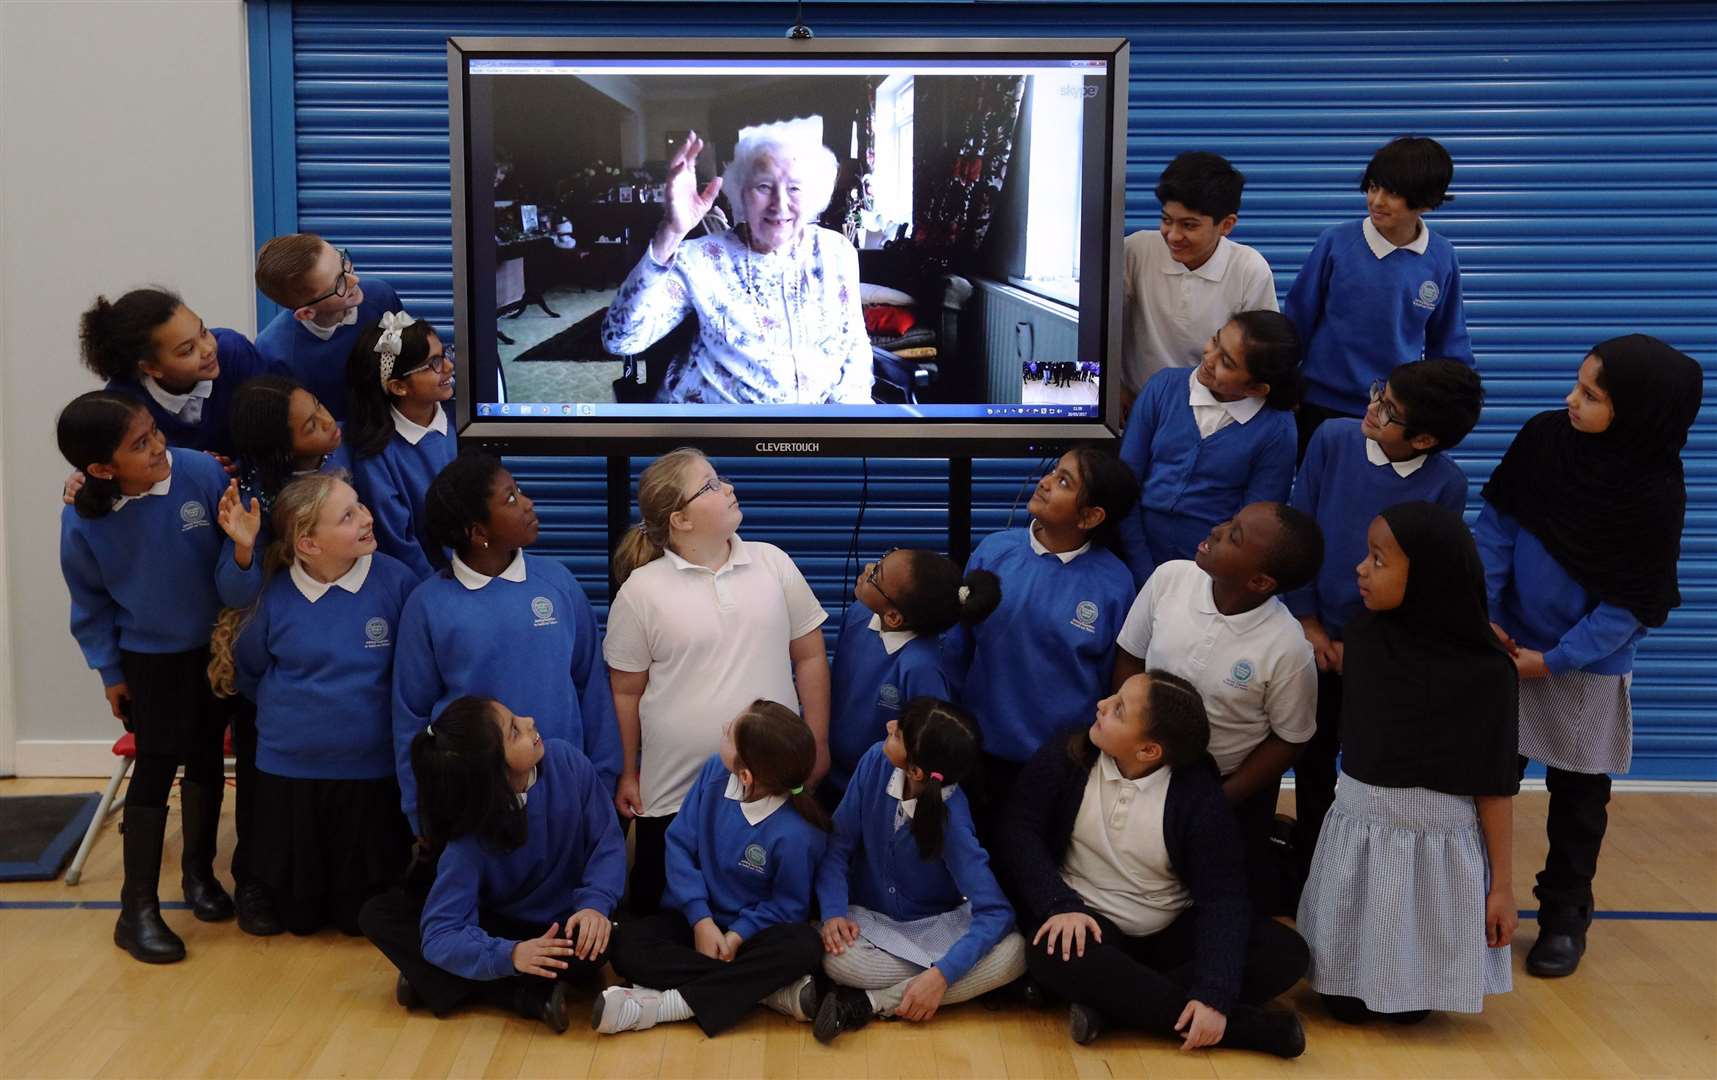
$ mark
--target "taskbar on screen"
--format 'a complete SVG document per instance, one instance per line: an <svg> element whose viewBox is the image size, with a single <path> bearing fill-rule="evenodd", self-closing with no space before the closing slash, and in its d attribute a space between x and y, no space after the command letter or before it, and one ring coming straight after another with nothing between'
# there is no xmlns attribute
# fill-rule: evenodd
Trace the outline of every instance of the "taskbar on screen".
<svg viewBox="0 0 1717 1080"><path fill-rule="evenodd" d="M483 403L475 403L476 415L483 418L549 419L554 418L666 419L701 420L726 418L827 420L832 418L890 420L899 419L1059 419L1092 418L1099 416L1098 404L833 404L810 407L793 405L685 405L642 403Z"/></svg>

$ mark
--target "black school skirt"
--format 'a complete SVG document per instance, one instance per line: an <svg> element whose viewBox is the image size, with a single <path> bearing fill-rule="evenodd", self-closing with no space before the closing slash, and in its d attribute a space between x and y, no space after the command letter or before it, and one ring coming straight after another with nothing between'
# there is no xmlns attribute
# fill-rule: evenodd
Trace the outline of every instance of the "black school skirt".
<svg viewBox="0 0 1717 1080"><path fill-rule="evenodd" d="M401 883L414 839L400 807L400 792L396 779L309 779L285 777L257 769L257 819L254 839L247 838L251 874L274 892L289 898L292 904L312 908L331 898L366 897Z"/></svg>

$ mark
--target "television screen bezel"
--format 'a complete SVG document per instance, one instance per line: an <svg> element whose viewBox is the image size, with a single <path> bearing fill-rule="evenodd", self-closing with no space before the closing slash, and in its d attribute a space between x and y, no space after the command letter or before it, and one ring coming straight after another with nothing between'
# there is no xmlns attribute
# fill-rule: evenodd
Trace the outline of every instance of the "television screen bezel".
<svg viewBox="0 0 1717 1080"><path fill-rule="evenodd" d="M1120 352L1129 40L1116 37L925 38L839 37L809 39L634 37L459 37L447 38L455 341L472 342L470 291L474 277L468 223L473 219L467 182L468 60L530 54L570 59L681 56L756 59L881 55L914 58L971 58L975 53L1022 59L1103 59L1108 61L1108 138L1104 154L1108 192L1102 252L1081 254L1086 273L1094 262L1104 270L1103 361L1099 416L1075 421L928 421L906 418L814 420L766 417L729 419L635 418L561 420L557 418L478 418L471 395L473 349L456 351L455 427L462 442L500 453L530 455L648 455L690 443L715 453L825 454L890 457L950 457L1043 455L1077 444L1114 442L1121 428Z"/></svg>

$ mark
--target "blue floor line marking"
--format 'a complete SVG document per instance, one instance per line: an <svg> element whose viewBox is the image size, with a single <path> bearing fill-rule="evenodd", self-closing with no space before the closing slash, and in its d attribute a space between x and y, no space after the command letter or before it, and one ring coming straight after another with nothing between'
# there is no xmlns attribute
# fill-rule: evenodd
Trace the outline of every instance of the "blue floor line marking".
<svg viewBox="0 0 1717 1080"><path fill-rule="evenodd" d="M1717 912L1680 912L1624 910L1598 910L1594 916L1597 920L1631 921L1717 922ZM118 910L122 904L117 900L0 900L0 910ZM189 910L190 905L182 901L160 901L160 909L174 911ZM1536 909L1521 909L1519 915L1522 920L1535 920L1538 913Z"/></svg>

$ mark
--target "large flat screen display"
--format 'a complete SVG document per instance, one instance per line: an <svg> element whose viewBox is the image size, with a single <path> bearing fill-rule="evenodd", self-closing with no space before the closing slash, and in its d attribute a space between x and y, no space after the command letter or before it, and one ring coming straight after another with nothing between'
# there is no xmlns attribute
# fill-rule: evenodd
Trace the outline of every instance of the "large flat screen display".
<svg viewBox="0 0 1717 1080"><path fill-rule="evenodd" d="M452 39L449 41L461 436L514 452L642 452L686 441L720 449L893 454L1028 452L1113 435L1118 426L1119 271L1127 50L1124 40L1046 39L896 40Z"/></svg>

